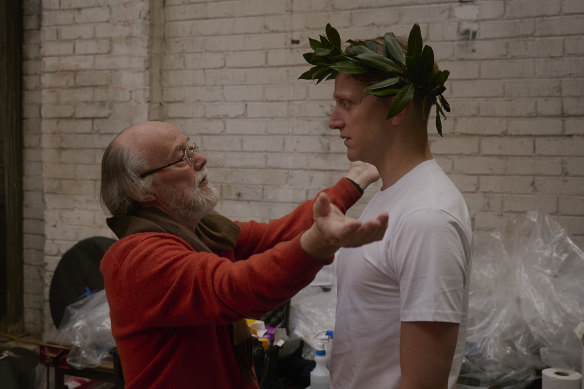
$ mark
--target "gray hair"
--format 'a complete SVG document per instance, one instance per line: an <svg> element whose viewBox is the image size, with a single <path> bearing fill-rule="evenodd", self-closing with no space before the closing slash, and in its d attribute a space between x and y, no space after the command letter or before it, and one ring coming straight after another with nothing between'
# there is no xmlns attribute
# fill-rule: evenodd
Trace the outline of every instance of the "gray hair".
<svg viewBox="0 0 584 389"><path fill-rule="evenodd" d="M101 187L100 192L102 205L105 205L112 215L115 216L128 214L139 207L144 197L148 193L152 181L152 177L140 178L139 172L146 169L146 156L121 145L114 139L106 149L102 158L101 175Z"/></svg>

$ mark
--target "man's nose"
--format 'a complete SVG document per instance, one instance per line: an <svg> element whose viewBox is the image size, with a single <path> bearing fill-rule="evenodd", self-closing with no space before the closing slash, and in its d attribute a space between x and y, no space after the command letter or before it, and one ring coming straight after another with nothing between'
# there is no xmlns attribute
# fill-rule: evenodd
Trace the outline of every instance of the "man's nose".
<svg viewBox="0 0 584 389"><path fill-rule="evenodd" d="M203 169L207 162L207 158L204 155L194 151L193 156L193 161L194 159L193 168L197 171L199 171Z"/></svg>
<svg viewBox="0 0 584 389"><path fill-rule="evenodd" d="M336 105L329 119L329 123L328 125L330 129L339 129L343 128L344 124L344 123L337 112L337 108Z"/></svg>

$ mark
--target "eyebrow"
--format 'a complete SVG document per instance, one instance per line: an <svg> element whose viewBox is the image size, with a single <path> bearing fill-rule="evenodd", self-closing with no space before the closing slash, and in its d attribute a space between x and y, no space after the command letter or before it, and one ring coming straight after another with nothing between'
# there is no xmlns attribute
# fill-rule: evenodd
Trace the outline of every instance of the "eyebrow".
<svg viewBox="0 0 584 389"><path fill-rule="evenodd" d="M188 136L184 142L178 145L174 148L174 151L175 153L182 152L185 150L185 146L187 146L188 147L190 139Z"/></svg>

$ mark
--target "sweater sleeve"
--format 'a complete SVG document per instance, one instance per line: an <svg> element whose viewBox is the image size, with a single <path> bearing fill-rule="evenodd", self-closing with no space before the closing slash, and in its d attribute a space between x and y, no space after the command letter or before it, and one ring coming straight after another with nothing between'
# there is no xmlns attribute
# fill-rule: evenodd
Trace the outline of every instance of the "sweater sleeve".
<svg viewBox="0 0 584 389"><path fill-rule="evenodd" d="M292 239L309 228L313 222L313 216L312 211L313 205L318 195L313 199L302 203L291 213L279 219L272 220L268 223L259 223L254 221L244 222L237 222L242 228L234 253L237 260L245 259L255 253L262 252L272 247L279 242L286 241ZM357 188L346 178L342 178L333 186L322 191L326 193L334 204L344 213L356 202L361 198L361 194Z"/></svg>
<svg viewBox="0 0 584 389"><path fill-rule="evenodd" d="M172 235L157 233L141 233L128 236L115 243L104 256L101 266L110 307L110 314L119 336L134 331L136 325L146 328L211 324L227 324L244 317L260 316L290 298L312 280L323 265L301 250L299 237L278 244L271 250L251 256L247 261L232 262L231 258L195 251L184 241Z"/></svg>

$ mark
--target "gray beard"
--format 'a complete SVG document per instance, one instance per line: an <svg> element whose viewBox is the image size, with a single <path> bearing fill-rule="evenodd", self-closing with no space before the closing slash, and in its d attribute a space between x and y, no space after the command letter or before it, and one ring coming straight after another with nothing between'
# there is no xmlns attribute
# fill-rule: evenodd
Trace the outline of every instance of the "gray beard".
<svg viewBox="0 0 584 389"><path fill-rule="evenodd" d="M205 216L215 208L219 198L218 190L210 183L203 188L192 188L189 190L185 190L178 192L174 190L165 190L164 197L167 201L168 208L176 215L187 219L200 221Z"/></svg>

